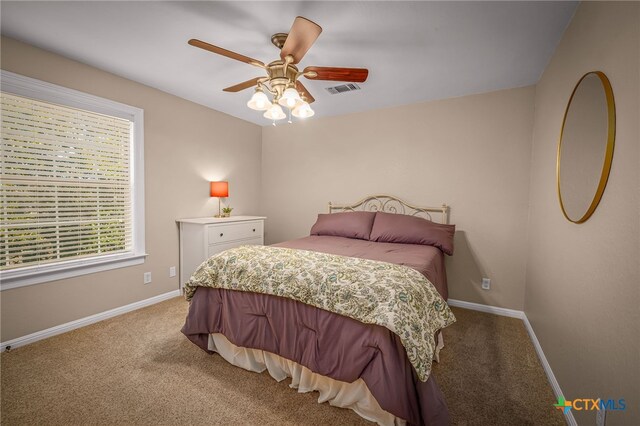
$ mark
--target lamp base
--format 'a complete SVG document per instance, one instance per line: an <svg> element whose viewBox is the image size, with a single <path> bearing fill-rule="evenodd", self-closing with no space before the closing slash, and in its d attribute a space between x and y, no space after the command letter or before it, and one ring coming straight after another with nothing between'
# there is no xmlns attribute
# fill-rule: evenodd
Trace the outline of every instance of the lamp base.
<svg viewBox="0 0 640 426"><path fill-rule="evenodd" d="M230 213L223 213L221 207L221 197L218 197L219 205L219 207L218 214L213 216L215 218L226 218L230 217Z"/></svg>

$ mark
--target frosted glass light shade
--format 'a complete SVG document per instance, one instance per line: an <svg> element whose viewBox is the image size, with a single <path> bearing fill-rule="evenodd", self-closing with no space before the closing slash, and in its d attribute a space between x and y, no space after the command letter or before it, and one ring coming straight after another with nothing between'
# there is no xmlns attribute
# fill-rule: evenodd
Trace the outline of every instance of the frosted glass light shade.
<svg viewBox="0 0 640 426"><path fill-rule="evenodd" d="M279 104L272 104L272 105L263 115L265 118L275 120L280 120L286 118L286 116Z"/></svg>
<svg viewBox="0 0 640 426"><path fill-rule="evenodd" d="M299 106L292 110L292 115L298 118L305 118L313 116L315 113L307 102L304 102Z"/></svg>
<svg viewBox="0 0 640 426"><path fill-rule="evenodd" d="M251 98L247 103L248 107L254 110L263 111L268 110L272 105L265 93L260 90L261 89L256 89L256 91Z"/></svg>
<svg viewBox="0 0 640 426"><path fill-rule="evenodd" d="M278 101L279 104L288 108L292 109L299 105L303 102L298 93L296 89L290 87L285 90L281 97Z"/></svg>

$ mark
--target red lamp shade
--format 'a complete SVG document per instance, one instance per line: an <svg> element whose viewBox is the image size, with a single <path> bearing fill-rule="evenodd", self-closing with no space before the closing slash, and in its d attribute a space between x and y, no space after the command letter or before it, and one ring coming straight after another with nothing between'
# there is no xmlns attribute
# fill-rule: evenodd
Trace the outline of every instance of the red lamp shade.
<svg viewBox="0 0 640 426"><path fill-rule="evenodd" d="M228 197L228 182L224 181L219 181L217 182L210 182L210 196L213 197Z"/></svg>

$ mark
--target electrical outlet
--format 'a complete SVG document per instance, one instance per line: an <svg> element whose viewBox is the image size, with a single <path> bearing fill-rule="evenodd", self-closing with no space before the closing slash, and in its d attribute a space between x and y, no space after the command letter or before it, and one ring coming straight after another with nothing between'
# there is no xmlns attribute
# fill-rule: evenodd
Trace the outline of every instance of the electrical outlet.
<svg viewBox="0 0 640 426"><path fill-rule="evenodd" d="M145 272L144 275L144 284L148 284L151 283L152 279L151 276L151 272Z"/></svg>
<svg viewBox="0 0 640 426"><path fill-rule="evenodd" d="M482 289L487 290L489 290L491 285L491 280L488 278L482 278Z"/></svg>
<svg viewBox="0 0 640 426"><path fill-rule="evenodd" d="M602 407L597 411L596 420L596 426L605 426L606 414L606 409L603 407Z"/></svg>
<svg viewBox="0 0 640 426"><path fill-rule="evenodd" d="M177 267L173 266L169 268L169 277L175 277L176 275L176 268Z"/></svg>

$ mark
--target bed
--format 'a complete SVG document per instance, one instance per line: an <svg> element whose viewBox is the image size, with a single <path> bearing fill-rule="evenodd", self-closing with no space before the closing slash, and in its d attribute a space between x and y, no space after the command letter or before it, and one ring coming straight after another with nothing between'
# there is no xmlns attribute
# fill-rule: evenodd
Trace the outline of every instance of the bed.
<svg viewBox="0 0 640 426"><path fill-rule="evenodd" d="M320 402L351 409L366 419L382 424L411 424L442 425L449 423L448 411L443 396L430 372L432 363L442 346L441 329L456 321L446 303L447 291L444 254L452 254L454 225L448 225L448 206L436 208L415 207L391 196L372 196L350 205L329 205L329 214L319 215L310 236L265 247L243 246L213 256L199 267L185 288L190 307L182 332L196 345L210 353L217 352L232 364L256 372L267 370L277 381L291 376L292 386L302 392L318 390Z"/></svg>

